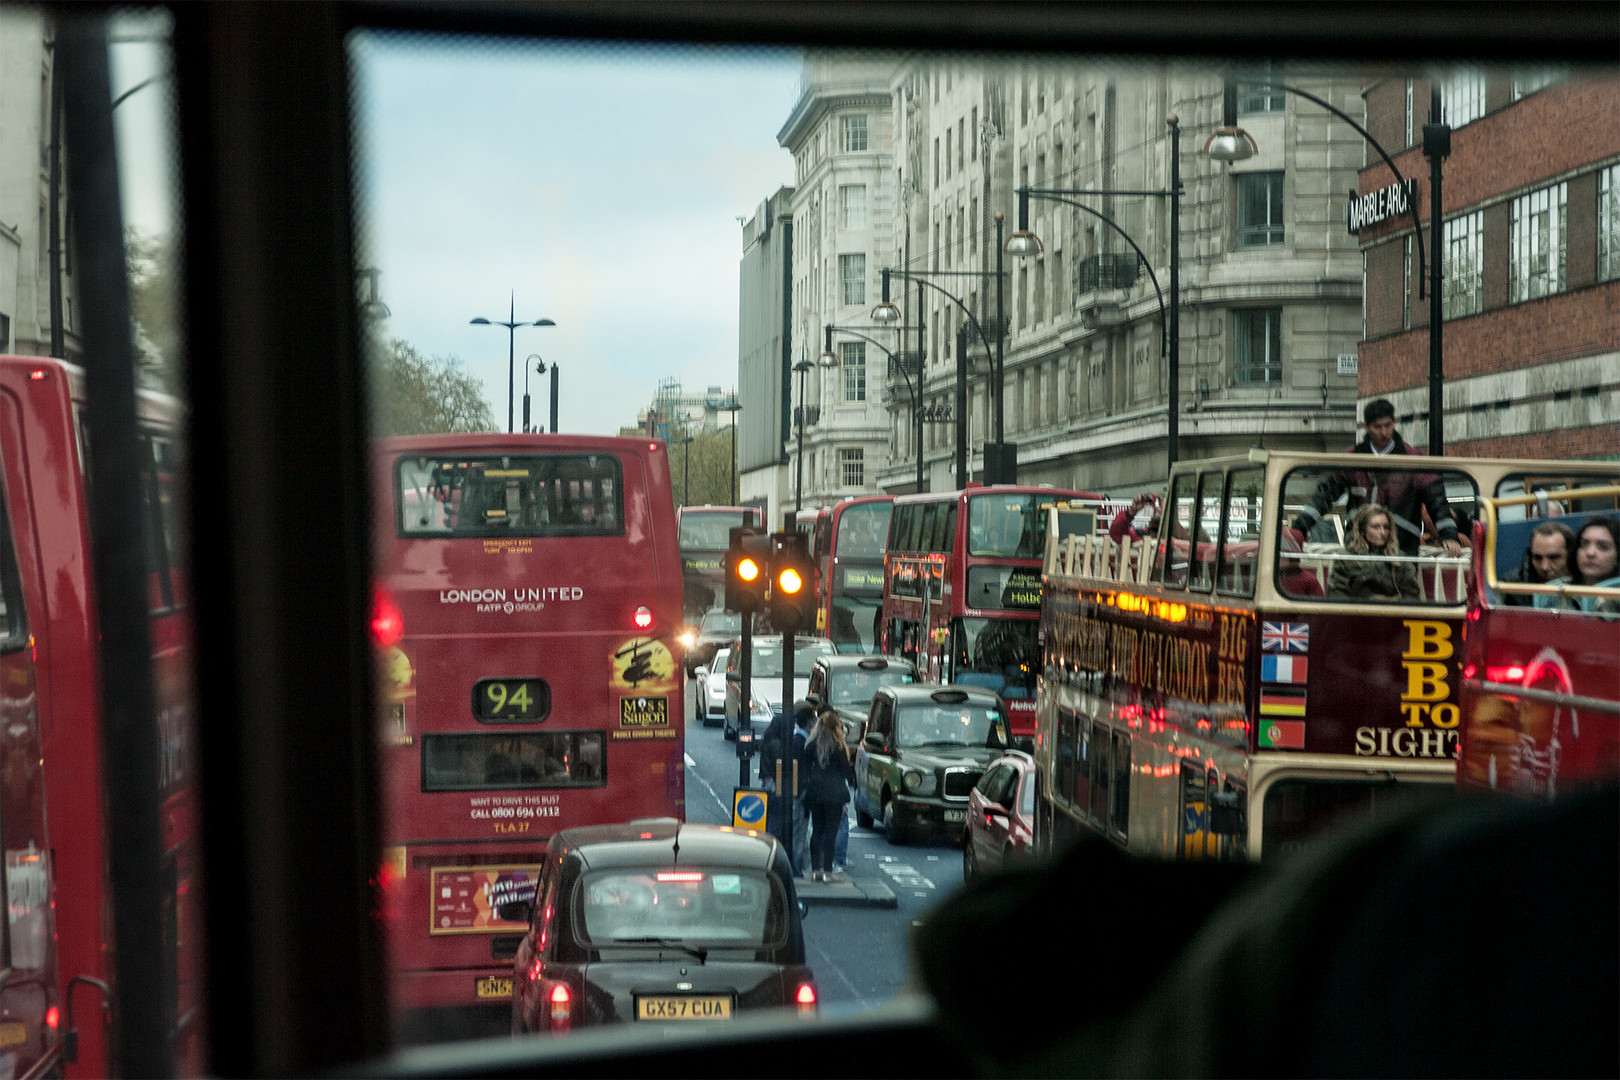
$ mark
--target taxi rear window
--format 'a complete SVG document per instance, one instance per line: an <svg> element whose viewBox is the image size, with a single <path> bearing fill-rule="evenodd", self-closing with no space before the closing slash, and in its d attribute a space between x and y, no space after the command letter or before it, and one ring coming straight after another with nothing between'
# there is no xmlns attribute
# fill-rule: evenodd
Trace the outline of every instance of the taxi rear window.
<svg viewBox="0 0 1620 1080"><path fill-rule="evenodd" d="M584 876L577 888L579 937L596 947L656 945L671 941L689 945L754 948L779 944L785 936L785 898L768 874L757 870L678 866L663 869L643 868L604 870Z"/></svg>

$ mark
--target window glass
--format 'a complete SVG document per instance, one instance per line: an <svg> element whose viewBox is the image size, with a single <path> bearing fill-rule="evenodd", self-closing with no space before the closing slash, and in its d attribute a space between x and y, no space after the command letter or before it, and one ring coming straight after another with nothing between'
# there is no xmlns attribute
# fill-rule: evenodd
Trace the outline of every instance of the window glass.
<svg viewBox="0 0 1620 1080"><path fill-rule="evenodd" d="M1183 587L1187 583L1190 556L1188 541L1192 524L1196 473L1183 473L1173 479L1168 506L1169 523L1167 528L1161 522L1157 567L1166 586Z"/></svg>
<svg viewBox="0 0 1620 1080"><path fill-rule="evenodd" d="M881 558L885 550L889 521L893 506L889 501L846 505L839 515L836 542L836 553L840 558L867 559Z"/></svg>
<svg viewBox="0 0 1620 1080"><path fill-rule="evenodd" d="M1233 312L1234 351L1233 358L1234 381L1239 384L1280 384L1283 377L1280 307L1260 309L1238 309Z"/></svg>
<svg viewBox="0 0 1620 1080"><path fill-rule="evenodd" d="M1511 203L1509 247L1509 301L1515 303L1563 291L1566 286L1567 228L1567 182L1516 197Z"/></svg>
<svg viewBox="0 0 1620 1080"><path fill-rule="evenodd" d="M605 734L600 731L549 731L514 734L461 734L427 733L422 736L422 792L601 786L604 782L605 760Z"/></svg>
<svg viewBox="0 0 1620 1080"><path fill-rule="evenodd" d="M1112 785L1112 730L1097 724L1093 729L1093 736L1091 740L1091 762L1090 813L1094 820L1105 829L1109 827L1110 794Z"/></svg>
<svg viewBox="0 0 1620 1080"><path fill-rule="evenodd" d="M402 457L396 465L398 511L401 533L406 536L602 536L623 534L622 470L618 458L606 454L523 456L465 459L451 455Z"/></svg>
<svg viewBox="0 0 1620 1080"><path fill-rule="evenodd" d="M1444 224L1444 263L1442 279L1443 313L1447 319L1478 313L1482 308L1481 286L1483 262L1483 211L1475 211L1454 218Z"/></svg>
<svg viewBox="0 0 1620 1080"><path fill-rule="evenodd" d="M1044 533L1044 524L1037 522L1036 497L1030 494L998 494L972 496L969 500L969 555L989 557L1038 557L1037 531Z"/></svg>
<svg viewBox="0 0 1620 1080"><path fill-rule="evenodd" d="M887 667L879 670L858 669L841 673L831 683L831 704L841 706L868 706L881 687L892 685L908 685L915 681L909 666L898 663L890 663Z"/></svg>
<svg viewBox="0 0 1620 1080"><path fill-rule="evenodd" d="M20 579L2 484L0 486L0 652L12 651L26 646L28 638L27 625L22 604Z"/></svg>
<svg viewBox="0 0 1620 1080"><path fill-rule="evenodd" d="M1278 540L1277 588L1286 595L1305 600L1324 596L1328 601L1450 605L1463 603L1471 573L1466 551L1456 558L1445 554L1444 540L1467 541L1467 529L1459 523L1469 520L1477 493L1471 476L1458 470L1430 471L1360 464L1349 468L1313 466L1293 470L1284 477ZM1370 461L1370 456L1358 456L1358 462ZM1375 503L1379 510L1363 509Z"/></svg>
<svg viewBox="0 0 1620 1080"><path fill-rule="evenodd" d="M1620 277L1620 163L1601 169L1598 174L1598 279L1602 282Z"/></svg>
<svg viewBox="0 0 1620 1080"><path fill-rule="evenodd" d="M1241 174L1237 177L1237 241L1239 246L1245 247L1277 245L1284 242L1283 199L1284 172L1257 172Z"/></svg>
<svg viewBox="0 0 1620 1080"><path fill-rule="evenodd" d="M1191 566L1188 588L1207 591L1213 586L1216 542L1219 536L1222 501L1222 474L1218 472L1200 473L1195 519L1190 540Z"/></svg>
<svg viewBox="0 0 1620 1080"><path fill-rule="evenodd" d="M746 524L757 523L757 517L753 511L688 510L684 508L679 516L678 546L684 550L726 550L729 546L730 529Z"/></svg>
<svg viewBox="0 0 1620 1080"><path fill-rule="evenodd" d="M1055 794L1066 801L1072 799L1078 750L1078 718L1072 710L1060 707L1057 714L1056 737L1052 780Z"/></svg>
<svg viewBox="0 0 1620 1080"><path fill-rule="evenodd" d="M1039 658L1038 634L1039 622L1030 619L990 618L964 618L957 621L954 636L955 650L953 682L965 685L983 686L995 691L1005 699L1033 699Z"/></svg>
<svg viewBox="0 0 1620 1080"><path fill-rule="evenodd" d="M768 874L752 869L683 868L679 875L650 869L635 868L597 872L583 877L578 888L579 904L578 935L582 941L599 947L653 945L671 938L687 944L708 944L718 948L763 947L778 943L785 925L785 898Z"/></svg>
<svg viewBox="0 0 1620 1080"><path fill-rule="evenodd" d="M762 677L781 677L783 673L783 646L780 638L754 641L751 675L756 680ZM794 662L795 672L808 672L818 657L836 653L833 644L825 639L814 639L806 643L804 638L800 637L794 651Z"/></svg>
<svg viewBox="0 0 1620 1080"><path fill-rule="evenodd" d="M931 701L904 706L897 721L897 745L903 748L916 748L928 746L954 746L983 747L989 745L993 734L1005 744L1006 723L999 705L988 707L970 704L950 704Z"/></svg>
<svg viewBox="0 0 1620 1080"><path fill-rule="evenodd" d="M1261 525L1265 470L1256 468L1233 470L1228 477L1216 591L1230 595L1253 596Z"/></svg>
<svg viewBox="0 0 1620 1080"><path fill-rule="evenodd" d="M1109 826L1110 830L1122 836L1128 835L1131 763L1131 750L1129 733L1115 730L1112 740L1113 766L1112 795Z"/></svg>

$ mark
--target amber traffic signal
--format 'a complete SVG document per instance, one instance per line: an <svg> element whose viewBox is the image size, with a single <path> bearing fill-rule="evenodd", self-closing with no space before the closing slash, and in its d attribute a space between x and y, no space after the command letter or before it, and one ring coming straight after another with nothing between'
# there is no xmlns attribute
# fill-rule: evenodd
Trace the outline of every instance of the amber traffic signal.
<svg viewBox="0 0 1620 1080"><path fill-rule="evenodd" d="M771 566L771 620L774 629L783 633L793 633L814 622L814 567L810 559L806 537L803 533L793 532L782 538L774 554Z"/></svg>
<svg viewBox="0 0 1620 1080"><path fill-rule="evenodd" d="M760 609L764 604L770 580L770 536L751 527L744 526L731 529L730 545L726 558L726 575L724 605L727 610L747 613Z"/></svg>

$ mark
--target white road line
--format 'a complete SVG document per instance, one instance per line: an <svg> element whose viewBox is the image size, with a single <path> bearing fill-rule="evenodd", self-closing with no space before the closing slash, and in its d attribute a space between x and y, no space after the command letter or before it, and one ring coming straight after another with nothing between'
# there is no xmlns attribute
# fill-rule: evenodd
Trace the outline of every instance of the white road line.
<svg viewBox="0 0 1620 1080"><path fill-rule="evenodd" d="M695 760L687 753L684 758L687 769L687 776L696 778L704 789L708 791L719 807L723 815L723 823L730 824L732 811L730 805L719 796L708 782L699 773L695 772Z"/></svg>

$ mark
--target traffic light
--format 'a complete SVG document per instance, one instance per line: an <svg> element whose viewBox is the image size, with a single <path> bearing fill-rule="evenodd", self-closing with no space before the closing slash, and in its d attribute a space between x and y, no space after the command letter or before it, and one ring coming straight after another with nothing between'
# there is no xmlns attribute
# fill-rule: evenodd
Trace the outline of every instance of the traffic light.
<svg viewBox="0 0 1620 1080"><path fill-rule="evenodd" d="M814 566L809 555L807 538L803 533L793 532L781 537L771 564L771 619L773 628L785 634L803 629L814 623Z"/></svg>
<svg viewBox="0 0 1620 1080"><path fill-rule="evenodd" d="M730 544L726 558L724 607L728 610L744 613L751 613L763 607L770 579L770 537L752 526L733 527L730 532Z"/></svg>

